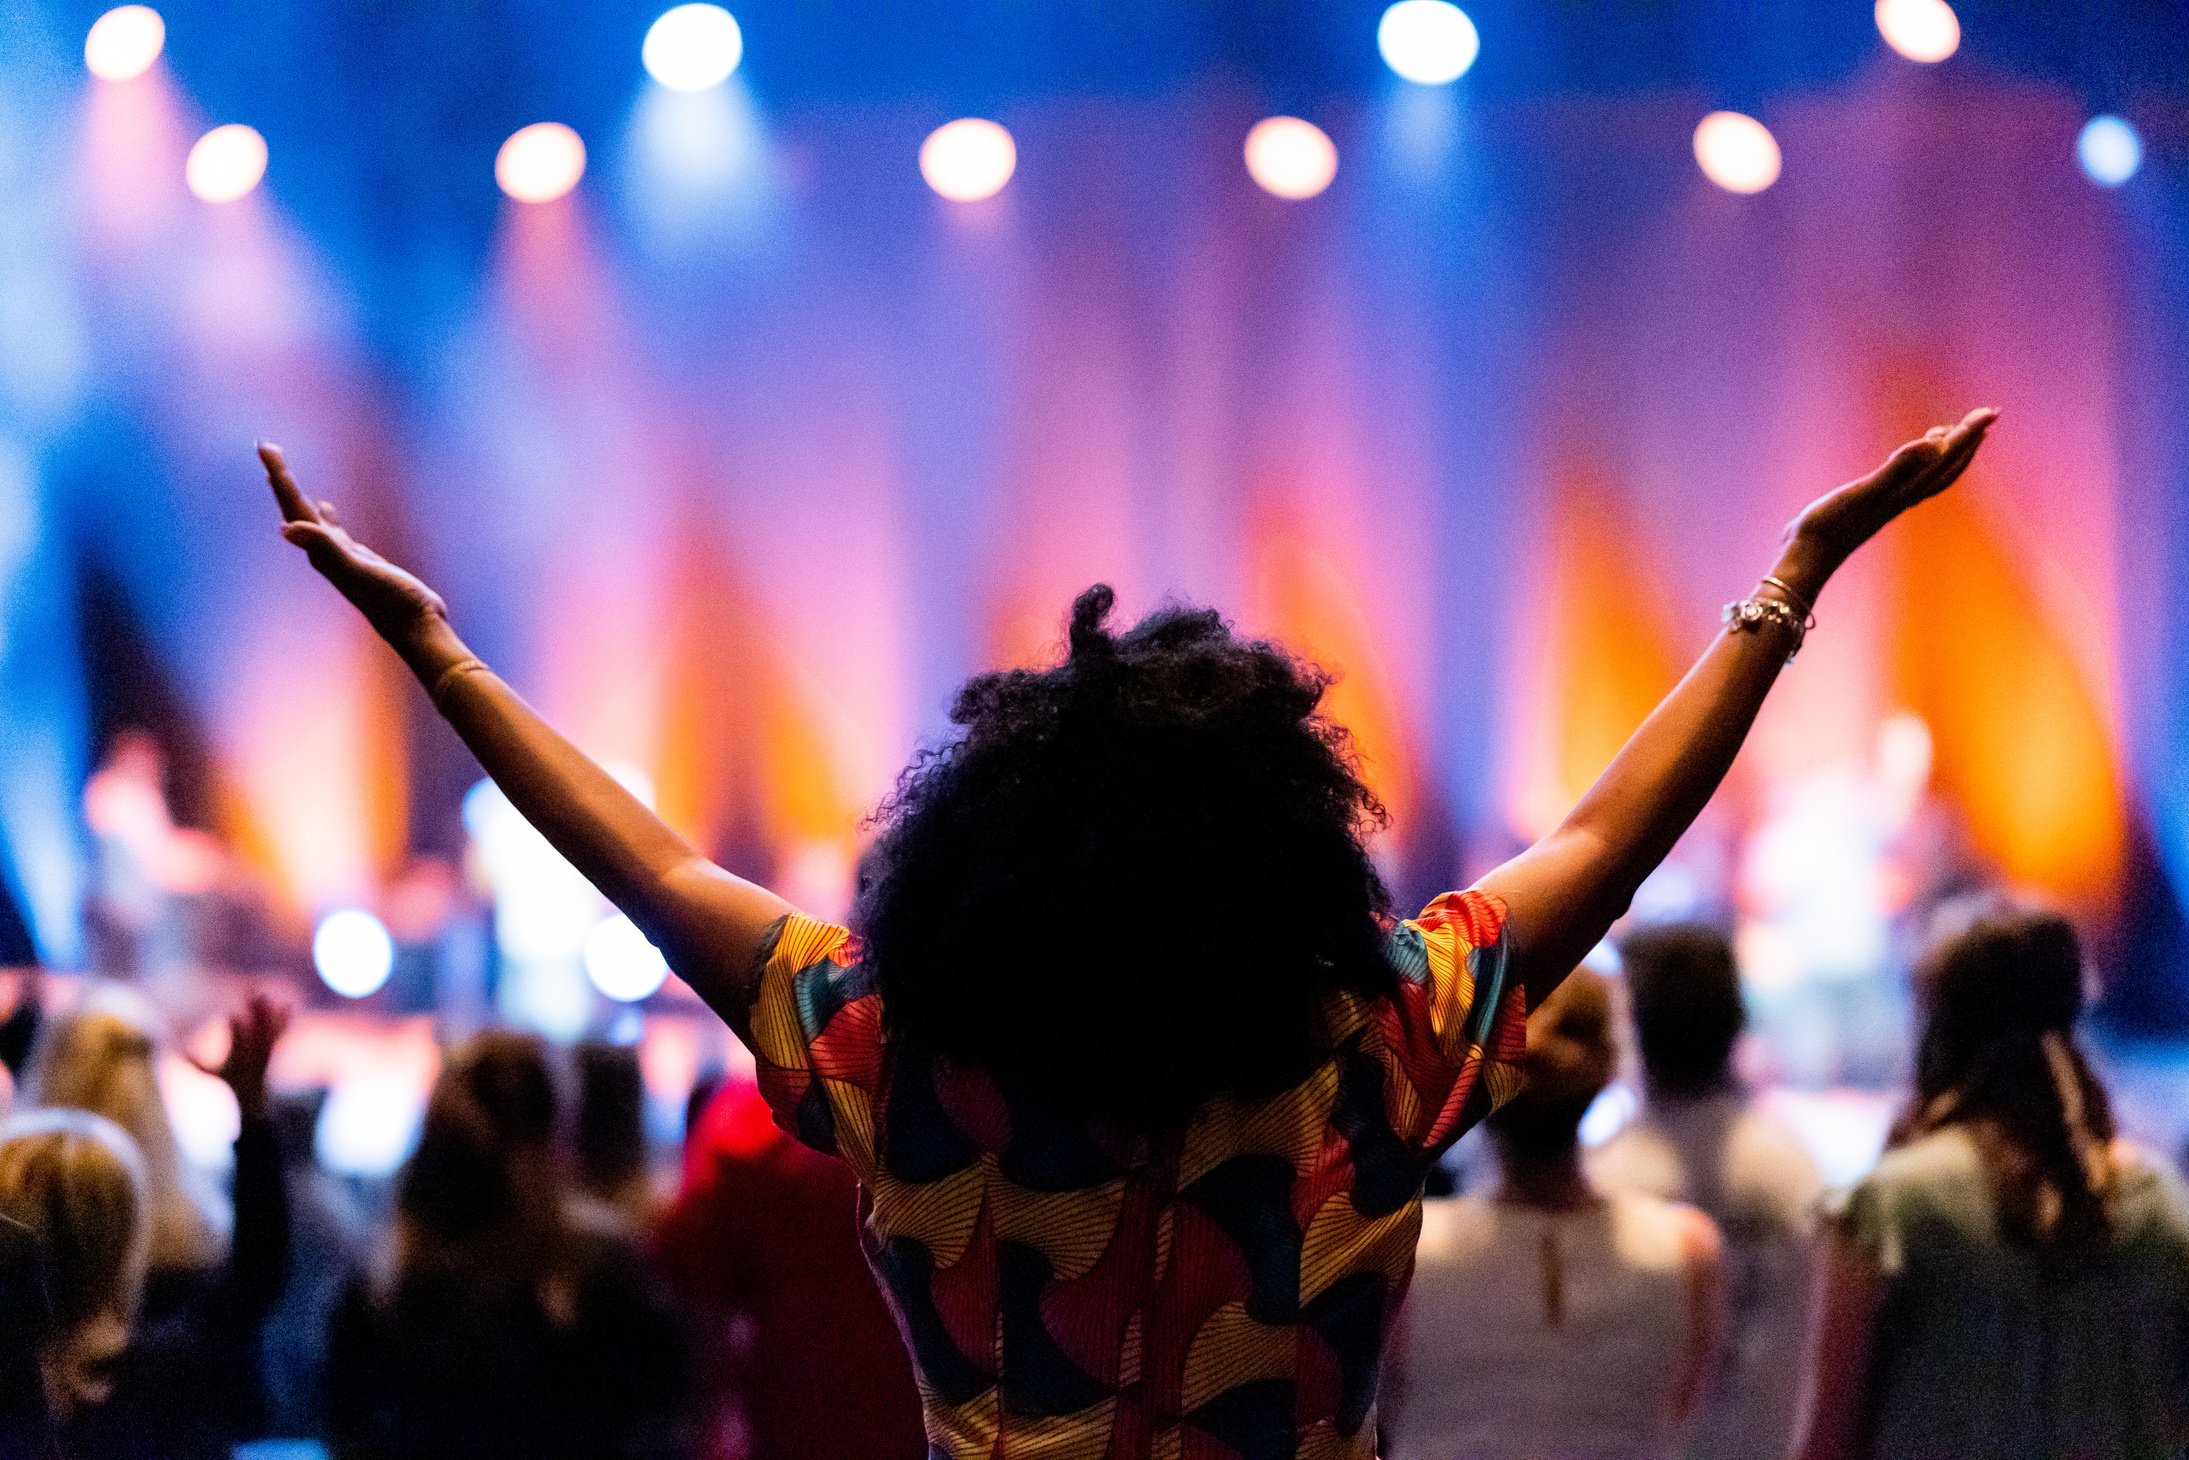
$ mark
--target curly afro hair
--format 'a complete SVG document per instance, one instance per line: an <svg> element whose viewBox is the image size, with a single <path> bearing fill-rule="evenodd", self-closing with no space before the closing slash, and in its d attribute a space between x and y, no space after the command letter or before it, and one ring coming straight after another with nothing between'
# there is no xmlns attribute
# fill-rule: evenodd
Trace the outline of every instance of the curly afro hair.
<svg viewBox="0 0 2189 1460"><path fill-rule="evenodd" d="M1254 1098L1294 1085L1330 1052L1323 1010L1332 991L1387 992L1396 981L1383 953L1389 899L1363 844L1386 814L1360 778L1347 734L1319 711L1330 678L1270 643L1239 638L1215 611L1167 606L1120 635L1106 628L1115 593L1097 584L1073 603L1066 660L1053 668L986 673L964 686L951 713L959 734L914 762L876 817L880 827L856 914L893 1036L991 1072L1008 1088L1078 1114L1149 1130L1175 1124L1219 1092Z"/></svg>

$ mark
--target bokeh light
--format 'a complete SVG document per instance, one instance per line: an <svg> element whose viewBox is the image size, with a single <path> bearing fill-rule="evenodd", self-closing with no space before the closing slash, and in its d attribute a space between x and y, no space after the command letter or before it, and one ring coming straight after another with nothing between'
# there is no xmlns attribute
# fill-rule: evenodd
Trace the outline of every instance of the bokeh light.
<svg viewBox="0 0 2189 1460"><path fill-rule="evenodd" d="M1694 156L1709 181L1733 193L1753 194L1772 186L1781 172L1781 152L1773 136L1761 122L1740 112L1720 111L1706 116L1698 125L1693 136Z"/></svg>
<svg viewBox="0 0 2189 1460"><path fill-rule="evenodd" d="M993 121L966 117L946 124L929 135L920 147L919 166L923 176L934 192L954 201L969 202L989 198L1006 186L1016 169L1016 147L1009 131Z"/></svg>
<svg viewBox="0 0 2189 1460"><path fill-rule="evenodd" d="M1295 200L1311 198L1325 190L1335 178L1339 159L1334 143L1321 129L1298 117L1276 116L1259 121L1248 133L1244 149L1246 165L1252 179L1266 191L1278 197Z"/></svg>
<svg viewBox="0 0 2189 1460"><path fill-rule="evenodd" d="M265 141L255 129L241 124L227 124L208 131L193 145L186 159L185 177L188 188L197 198L210 203L228 203L246 196L258 185L266 170L268 153Z"/></svg>
<svg viewBox="0 0 2189 1460"><path fill-rule="evenodd" d="M311 946L314 967L325 984L336 993L351 999L365 998L382 988L392 971L395 951L391 936L378 918L361 909L344 909L331 913L320 922Z"/></svg>
<svg viewBox="0 0 2189 1460"><path fill-rule="evenodd" d="M693 3L676 6L657 18L647 32L642 48L642 62L649 75L661 85L675 91L702 91L723 82L735 71L743 55L743 37L737 21L728 11L714 4Z"/></svg>
<svg viewBox="0 0 2189 1460"><path fill-rule="evenodd" d="M2093 118L2081 129L2077 144L2078 161L2086 175L2101 186L2116 187L2128 181L2141 167L2143 145L2137 130L2123 118L2108 114Z"/></svg>
<svg viewBox="0 0 2189 1460"><path fill-rule="evenodd" d="M602 919L587 937L583 954L584 967L589 980L600 993L617 1002L632 1003L648 998L660 988L669 971L664 956L626 916L618 914Z"/></svg>
<svg viewBox="0 0 2189 1460"><path fill-rule="evenodd" d="M1892 48L1907 59L1925 64L1943 61L1955 53L1960 43L1960 29L1957 17L1947 0L1876 0L1875 17L1879 32Z"/></svg>
<svg viewBox="0 0 2189 1460"><path fill-rule="evenodd" d="M1384 12L1376 33L1379 52L1390 69L1404 79L1421 85L1444 85L1456 80L1470 69L1480 52L1479 34L1471 19L1457 6L1444 0L1399 0Z"/></svg>
<svg viewBox="0 0 2189 1460"><path fill-rule="evenodd" d="M163 18L149 6L131 3L105 12L87 32L84 55L87 68L99 79L112 82L128 81L146 72L155 62L164 48L165 30Z"/></svg>
<svg viewBox="0 0 2189 1460"><path fill-rule="evenodd" d="M562 123L543 122L526 126L510 136L498 151L495 164L496 181L506 195L523 203L546 203L564 196L575 187L585 172L586 150L577 133Z"/></svg>

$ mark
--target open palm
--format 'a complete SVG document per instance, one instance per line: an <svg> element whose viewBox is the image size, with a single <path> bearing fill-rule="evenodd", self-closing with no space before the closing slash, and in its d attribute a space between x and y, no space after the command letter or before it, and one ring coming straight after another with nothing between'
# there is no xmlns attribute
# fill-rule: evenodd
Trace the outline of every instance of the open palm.
<svg viewBox="0 0 2189 1460"><path fill-rule="evenodd" d="M1906 510L1945 491L1965 472L1999 412L1987 408L1970 412L1956 427L1934 427L1922 437L1901 446L1876 472L1841 487L1809 505L1794 522L1789 534L1813 546L1834 568Z"/></svg>
<svg viewBox="0 0 2189 1460"><path fill-rule="evenodd" d="M284 519L283 537L306 552L309 561L390 643L401 644L425 622L445 616L445 601L421 580L358 541L342 526L332 502L309 500L297 485L279 446L263 442L257 449Z"/></svg>

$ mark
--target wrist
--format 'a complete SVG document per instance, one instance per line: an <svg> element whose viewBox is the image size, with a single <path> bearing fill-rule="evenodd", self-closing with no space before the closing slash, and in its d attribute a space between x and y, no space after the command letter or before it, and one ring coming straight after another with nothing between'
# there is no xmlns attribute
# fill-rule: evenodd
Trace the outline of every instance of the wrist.
<svg viewBox="0 0 2189 1460"><path fill-rule="evenodd" d="M431 686L452 666L473 656L441 612L427 612L399 635L389 636L391 645L421 683Z"/></svg>
<svg viewBox="0 0 2189 1460"><path fill-rule="evenodd" d="M1822 591L1839 563L1836 557L1822 544L1805 532L1797 530L1787 543L1770 575L1779 580L1799 598L1805 610L1813 610ZM1761 591L1771 592L1767 584Z"/></svg>

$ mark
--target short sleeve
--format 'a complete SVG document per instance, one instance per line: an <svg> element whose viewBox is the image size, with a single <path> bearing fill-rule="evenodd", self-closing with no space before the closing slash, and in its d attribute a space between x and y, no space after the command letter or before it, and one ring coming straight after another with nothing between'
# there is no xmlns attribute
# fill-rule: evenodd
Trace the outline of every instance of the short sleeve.
<svg viewBox="0 0 2189 1460"><path fill-rule="evenodd" d="M858 1177L868 1180L874 1169L874 1111L882 1080L883 1045L881 1000L857 939L844 929L793 913L780 921L761 951L751 1023L758 1084L778 1124L805 1146L844 1159Z"/></svg>
<svg viewBox="0 0 2189 1460"><path fill-rule="evenodd" d="M1905 1264L1905 1250L1890 1187L1875 1175L1850 1189L1827 1196L1822 1209L1843 1246L1860 1257L1876 1272L1885 1277L1897 1276Z"/></svg>
<svg viewBox="0 0 2189 1460"><path fill-rule="evenodd" d="M1440 1151L1518 1091L1526 1045L1526 1003L1512 954L1504 902L1489 893L1473 890L1442 895L1392 932L1389 948L1400 986L1376 1011L1386 1072L1386 1113L1402 1141Z"/></svg>

